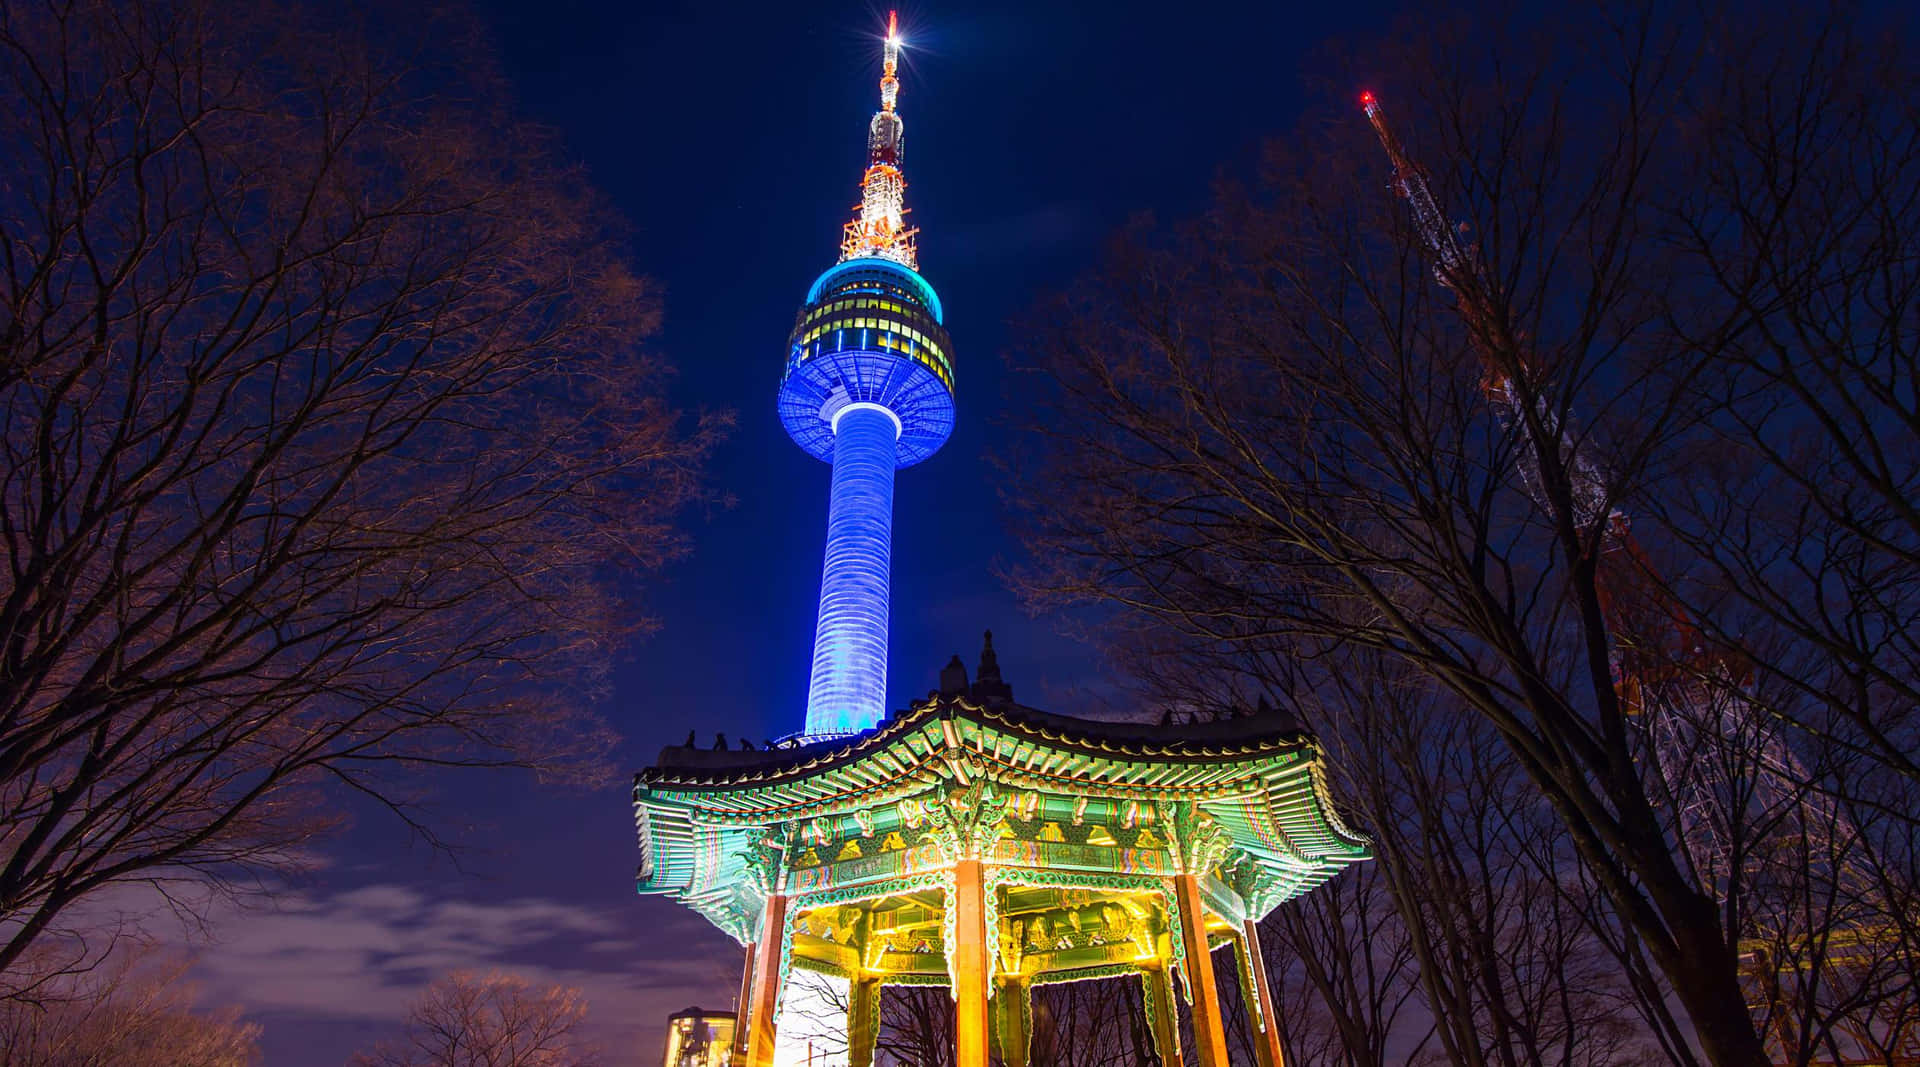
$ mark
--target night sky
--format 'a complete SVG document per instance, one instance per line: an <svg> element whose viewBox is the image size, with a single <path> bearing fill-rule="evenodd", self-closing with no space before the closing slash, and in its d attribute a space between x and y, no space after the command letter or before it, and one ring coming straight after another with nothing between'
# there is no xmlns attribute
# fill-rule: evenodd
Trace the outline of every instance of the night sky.
<svg viewBox="0 0 1920 1067"><path fill-rule="evenodd" d="M713 461L709 480L737 504L690 520L694 551L644 592L660 632L618 655L607 715L626 738L616 761L635 770L693 730L756 740L795 732L803 720L829 471L786 440L772 409L787 333L810 280L835 260L840 226L856 201L886 10L866 3L649 5L610 0L495 0L480 6L523 112L550 127L633 225L636 264L664 287L666 320L654 346L679 368L673 391L686 409L733 409L739 424ZM1138 211L1175 219L1201 210L1217 173L1247 170L1263 138L1291 129L1304 114L1341 118L1352 102L1304 90L1304 74L1332 72L1328 41L1367 37L1390 13L1365 5L921 4L901 9L908 203L920 228L921 270L941 293L956 351L960 427L941 455L901 475L896 500L890 704L925 695L949 654L975 659L982 628L993 627L1004 673L1024 702L1067 713L1083 712L1106 686L1097 657L1045 619L1029 619L993 573L1018 552L1005 531L989 456L1019 456L1015 423L1024 412L1005 365L1009 320L1090 263L1113 230ZM205 1003L237 1002L266 1027L266 1062L282 1067L340 1064L354 1049L392 1033L406 1001L445 969L506 967L584 987L609 1065L657 1064L663 1015L691 1004L730 1007L741 957L735 944L667 900L634 896L636 850L625 786L562 793L504 774L442 779L429 818L463 851L451 862L370 810L323 850L321 870L262 909L220 917L199 969Z"/></svg>

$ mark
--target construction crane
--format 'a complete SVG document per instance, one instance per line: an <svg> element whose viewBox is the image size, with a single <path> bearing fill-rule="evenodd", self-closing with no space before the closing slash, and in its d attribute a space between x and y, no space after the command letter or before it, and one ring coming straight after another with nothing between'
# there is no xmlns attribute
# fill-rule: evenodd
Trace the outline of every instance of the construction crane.
<svg viewBox="0 0 1920 1067"><path fill-rule="evenodd" d="M1673 802L1680 841L1699 881L1723 901L1735 872L1730 836L1737 814L1727 800L1732 794L1722 761L1711 756L1731 744L1747 749L1754 809L1786 826L1839 870L1858 837L1856 829L1826 794L1819 791L1769 717L1744 697L1737 666L1709 652L1691 614L1662 587L1633 536L1628 514L1611 503L1605 472L1586 444L1568 433L1563 416L1548 401L1531 354L1494 303L1495 288L1476 247L1463 241L1433 194L1427 175L1403 147L1373 93L1365 91L1359 100L1393 167L1392 188L1408 205L1414 230L1430 259L1434 276L1454 297L1453 305L1483 358L1482 387L1502 424L1519 429L1517 463L1525 490L1546 515L1554 514L1538 443L1551 442L1551 461L1564 476L1576 533L1598 532L1595 584L1612 641L1610 664L1628 710L1646 724L1654 764ZM1750 978L1764 978L1760 1007L1772 1017L1773 1034L1788 1061L1797 1055L1793 1007L1780 994L1779 972L1790 964L1772 958L1773 945L1743 945ZM1876 936L1871 924L1849 926L1833 943L1871 949ZM1891 1042L1908 1050L1893 1063L1913 1064L1918 1039L1907 1021ZM1643 644L1623 646L1622 634Z"/></svg>

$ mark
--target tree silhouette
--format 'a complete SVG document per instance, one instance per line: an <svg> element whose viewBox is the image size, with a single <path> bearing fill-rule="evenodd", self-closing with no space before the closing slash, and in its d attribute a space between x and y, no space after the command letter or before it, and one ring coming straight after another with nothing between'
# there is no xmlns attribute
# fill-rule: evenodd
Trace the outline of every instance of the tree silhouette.
<svg viewBox="0 0 1920 1067"><path fill-rule="evenodd" d="M588 1009L578 990L560 986L537 989L525 979L504 973L472 974L458 971L435 983L410 1011L402 1041L355 1057L355 1067L592 1067L600 1061L576 1032Z"/></svg>
<svg viewBox="0 0 1920 1067"><path fill-rule="evenodd" d="M1459 278L1443 289L1365 122L1318 123L1274 147L1260 190L1225 189L1205 219L1170 233L1142 229L1121 242L1103 273L1036 314L1017 362L1036 368L1054 403L1029 428L1045 452L1012 470L1034 560L1023 581L1038 603L1095 603L1188 656L1313 664L1320 677L1365 676L1372 656L1469 711L1524 784L1528 810L1547 811L1620 935L1622 959L1645 958L1663 983L1639 1002L1680 1004L1662 1036L1668 1056L1723 1065L1760 1063L1781 1009L1751 1006L1743 955L1784 931L1799 955L1802 1019L1783 1054L1794 1063L1855 1057L1833 1036L1879 1006L1911 1003L1914 848L1910 628L1898 623L1920 585L1905 508L1920 456L1910 411L1920 155L1912 133L1916 81L1896 28L1850 8L1768 15L1625 4L1497 26L1425 18L1369 58L1397 77L1383 89L1447 211L1486 268L1465 314ZM1654 757L1655 709L1707 689L1711 708L1745 701L1758 711L1696 730L1693 758L1665 768ZM1640 521L1640 585L1623 604L1597 577L1615 507ZM1713 825L1685 816L1675 781L1716 770ZM1843 927L1891 947L1861 970L1822 947ZM1698 863L1688 839L1709 829L1734 845L1724 870ZM1764 789L1775 736L1805 755ZM1584 496L1580 464L1599 470L1603 500ZM1515 391L1510 405L1489 403L1490 373Z"/></svg>
<svg viewBox="0 0 1920 1067"><path fill-rule="evenodd" d="M411 820L410 771L433 766L527 766L553 776L597 775L605 730L585 709L610 641L632 625L612 578L657 565L680 548L668 521L695 491L695 467L716 424L687 425L660 401L661 366L637 347L659 314L651 289L624 266L607 213L535 135L511 117L462 25L437 18L397 20L376 43L327 5L85 0L69 5L7 5L0 20L0 484L0 876L0 972L5 972L76 903L107 885L188 877L228 886L289 861L333 820L328 787L370 795Z"/></svg>

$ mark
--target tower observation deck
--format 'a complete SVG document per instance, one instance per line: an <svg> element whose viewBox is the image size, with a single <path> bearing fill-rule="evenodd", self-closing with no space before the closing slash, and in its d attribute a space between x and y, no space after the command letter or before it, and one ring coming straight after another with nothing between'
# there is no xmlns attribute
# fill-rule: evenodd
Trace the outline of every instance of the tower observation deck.
<svg viewBox="0 0 1920 1067"><path fill-rule="evenodd" d="M951 348L938 295L917 270L916 230L904 223L903 122L896 111L900 38L892 15L884 45L880 108L869 123L868 158L857 215L845 227L839 261L813 281L791 335L777 403L781 421L796 445L832 466L827 536L805 725L809 739L849 734L874 727L885 717L894 472L927 459L945 443L954 427L955 409Z"/></svg>

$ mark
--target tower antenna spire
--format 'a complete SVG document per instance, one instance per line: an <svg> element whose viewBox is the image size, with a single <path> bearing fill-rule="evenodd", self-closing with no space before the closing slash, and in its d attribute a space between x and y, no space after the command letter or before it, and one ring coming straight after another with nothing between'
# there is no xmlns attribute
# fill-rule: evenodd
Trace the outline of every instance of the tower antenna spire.
<svg viewBox="0 0 1920 1067"><path fill-rule="evenodd" d="M881 108L871 119L869 129L869 161L861 182L862 198L854 218L844 226L840 262L861 258L882 258L917 270L917 256L914 239L918 230L905 225L904 184L902 169L904 125L896 110L899 85L897 74L901 38L898 30L897 12L890 12L883 47L883 65L880 83Z"/></svg>
<svg viewBox="0 0 1920 1067"><path fill-rule="evenodd" d="M883 48L883 72L880 84L882 109L885 112L894 112L898 90L897 67L898 63L899 41L896 11L889 11L888 28Z"/></svg>

